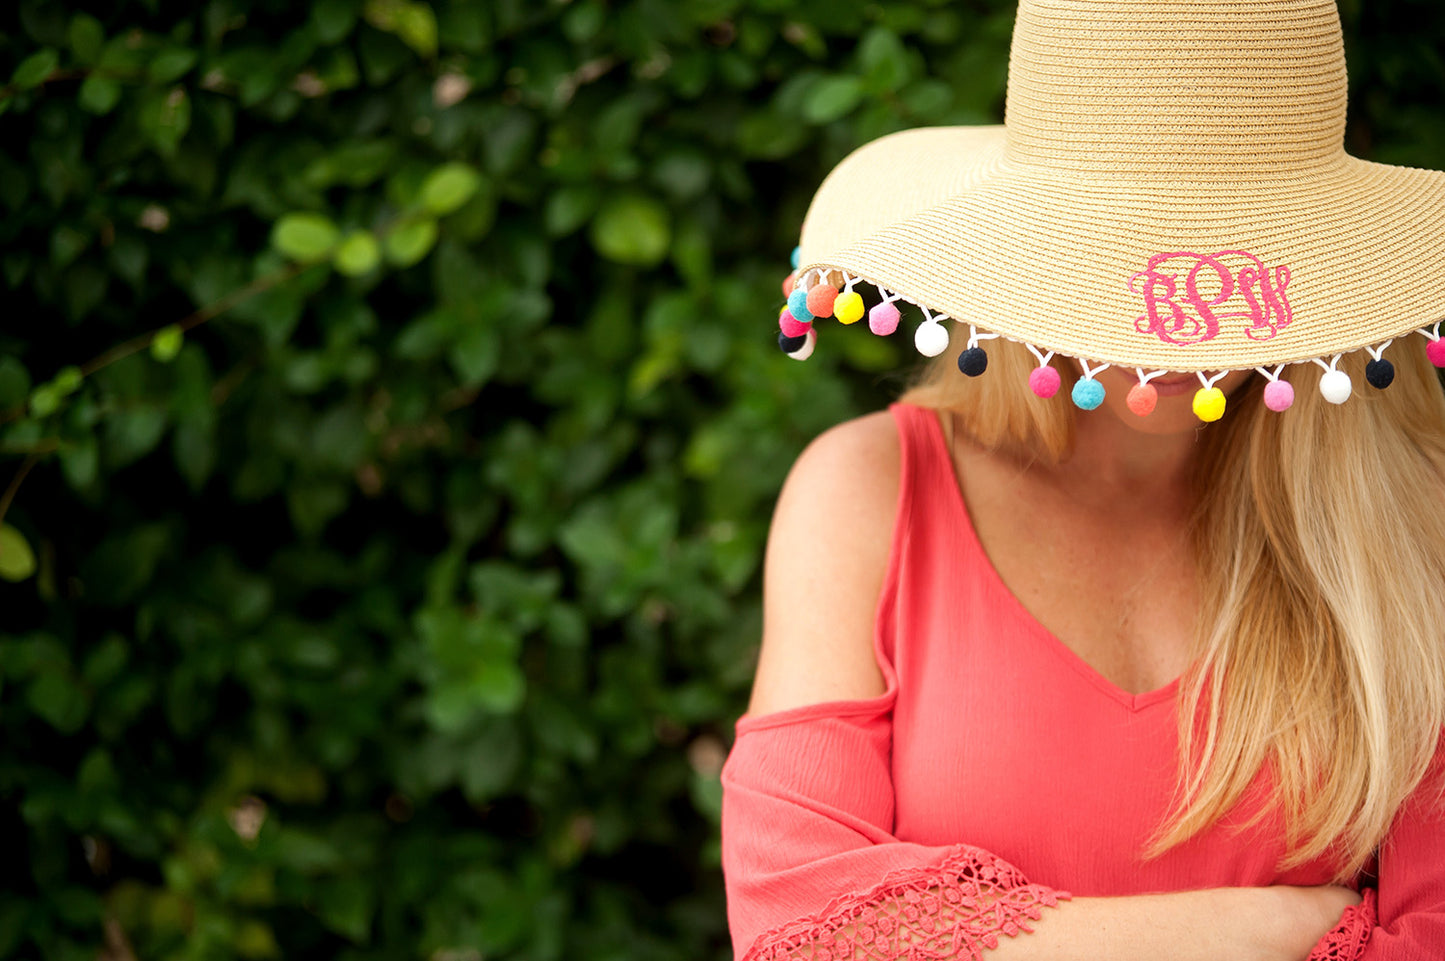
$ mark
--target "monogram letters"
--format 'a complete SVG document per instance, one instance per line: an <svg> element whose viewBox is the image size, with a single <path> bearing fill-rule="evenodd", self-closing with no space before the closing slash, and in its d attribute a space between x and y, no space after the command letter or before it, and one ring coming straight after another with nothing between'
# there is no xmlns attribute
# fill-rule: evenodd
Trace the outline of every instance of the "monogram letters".
<svg viewBox="0 0 1445 961"><path fill-rule="evenodd" d="M1244 336L1255 341L1269 340L1290 323L1293 313L1285 293L1291 277L1289 266L1267 267L1258 257L1246 251L1228 250L1213 254L1186 252L1162 253L1150 258L1146 268L1133 276L1128 289L1144 297L1146 312L1134 321L1139 333L1156 335L1164 342L1184 346L1206 342L1219 335L1223 326L1227 336L1232 330L1231 321L1244 321Z"/></svg>

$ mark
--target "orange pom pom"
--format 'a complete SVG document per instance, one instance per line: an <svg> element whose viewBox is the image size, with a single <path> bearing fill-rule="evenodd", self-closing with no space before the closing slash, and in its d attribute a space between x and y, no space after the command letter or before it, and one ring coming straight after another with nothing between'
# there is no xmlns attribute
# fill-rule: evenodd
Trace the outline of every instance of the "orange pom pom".
<svg viewBox="0 0 1445 961"><path fill-rule="evenodd" d="M832 315L834 304L839 294L838 289L825 283L819 283L808 290L807 301L808 310L816 317L827 317Z"/></svg>
<svg viewBox="0 0 1445 961"><path fill-rule="evenodd" d="M1127 405L1131 412L1140 417L1148 416L1156 408L1158 397L1157 389L1149 384L1136 384L1129 392L1127 396Z"/></svg>

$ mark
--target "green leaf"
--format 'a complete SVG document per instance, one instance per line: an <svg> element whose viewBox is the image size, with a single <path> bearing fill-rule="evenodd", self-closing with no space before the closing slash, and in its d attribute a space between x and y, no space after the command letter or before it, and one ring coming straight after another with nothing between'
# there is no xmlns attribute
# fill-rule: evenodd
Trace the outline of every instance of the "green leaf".
<svg viewBox="0 0 1445 961"><path fill-rule="evenodd" d="M25 367L16 357L8 356L0 356L0 409L15 407L23 403L30 391L31 381L29 374Z"/></svg>
<svg viewBox="0 0 1445 961"><path fill-rule="evenodd" d="M906 48L896 33L881 26L875 26L865 34L859 46L859 59L863 67L865 84L871 92L891 92L901 89L909 78L909 68Z"/></svg>
<svg viewBox="0 0 1445 961"><path fill-rule="evenodd" d="M239 924L230 938L230 942L239 956L246 959L271 959L280 957L282 953L271 926L259 920L249 920Z"/></svg>
<svg viewBox="0 0 1445 961"><path fill-rule="evenodd" d="M57 69L59 61L58 53L54 48L46 47L32 54L23 60L13 73L10 83L19 90L33 89L41 84Z"/></svg>
<svg viewBox="0 0 1445 961"><path fill-rule="evenodd" d="M654 199L640 195L625 195L606 202L593 221L590 234L591 243L602 256L620 263L650 267L660 262L666 255L671 238L670 218L666 207Z"/></svg>
<svg viewBox="0 0 1445 961"><path fill-rule="evenodd" d="M192 490L199 491L215 468L217 454L214 430L192 422L177 425L172 440L172 452L177 468Z"/></svg>
<svg viewBox="0 0 1445 961"><path fill-rule="evenodd" d="M150 82L163 85L169 84L179 79L193 68L197 60L197 51L186 48L170 48L156 55L149 63L147 71Z"/></svg>
<svg viewBox="0 0 1445 961"><path fill-rule="evenodd" d="M67 481L74 490L83 490L89 488L96 480L99 465L98 446L93 436L86 436L82 441L61 448L59 455L62 471Z"/></svg>
<svg viewBox="0 0 1445 961"><path fill-rule="evenodd" d="M347 276L358 276L371 272L379 266L381 258L380 247L374 235L368 231L361 230L349 234L336 249L333 256L333 266L341 273Z"/></svg>
<svg viewBox="0 0 1445 961"><path fill-rule="evenodd" d="M492 377L497 369L501 354L501 339L495 326L483 324L475 324L462 334L448 353L448 359L464 387L479 387Z"/></svg>
<svg viewBox="0 0 1445 961"><path fill-rule="evenodd" d="M31 415L38 418L46 417L58 410L64 397L62 393L56 389L53 383L45 383L35 388L31 393L29 400L29 407Z"/></svg>
<svg viewBox="0 0 1445 961"><path fill-rule="evenodd" d="M83 375L79 367L72 365L68 365L58 370L52 381L57 391L63 396L67 396L77 391L83 382Z"/></svg>
<svg viewBox="0 0 1445 961"><path fill-rule="evenodd" d="M475 168L461 162L453 162L442 166L433 171L422 184L419 199L423 207L430 213L437 216L443 216L460 208L476 193L481 184L481 176Z"/></svg>
<svg viewBox="0 0 1445 961"><path fill-rule="evenodd" d="M114 80L97 74L92 74L83 81L78 92L78 101L81 107L88 112L99 116L109 113L119 101L122 91L120 84Z"/></svg>
<svg viewBox="0 0 1445 961"><path fill-rule="evenodd" d="M393 265L399 267L408 267L415 264L427 255L435 243L438 235L437 221L429 218L405 222L387 234L384 241L386 258Z"/></svg>
<svg viewBox="0 0 1445 961"><path fill-rule="evenodd" d="M488 662L474 666L470 677L450 679L433 689L426 701L427 719L437 731L456 732L466 727L481 712L508 714L516 711L524 699L526 687L525 678L515 664L503 662Z"/></svg>
<svg viewBox="0 0 1445 961"><path fill-rule="evenodd" d="M318 884L317 907L318 914L329 928L355 942L364 943L369 937L373 914L375 910L378 887L363 878L344 876Z"/></svg>
<svg viewBox="0 0 1445 961"><path fill-rule="evenodd" d="M374 26L395 36L421 56L429 58L437 52L438 34L436 17L430 6L425 3L406 0L367 0L365 11L366 19Z"/></svg>
<svg viewBox="0 0 1445 961"><path fill-rule="evenodd" d="M167 157L173 156L181 140L189 130L191 119L191 100L184 87L176 86L167 91L156 90L147 94L143 100L138 117L139 125L160 154Z"/></svg>
<svg viewBox="0 0 1445 961"><path fill-rule="evenodd" d="M78 63L87 66L93 65L99 58L105 41L103 28L99 20L87 13L77 13L71 20L68 32L69 45Z"/></svg>
<svg viewBox="0 0 1445 961"><path fill-rule="evenodd" d="M424 3L409 3L403 5L397 16L396 33L400 39L423 57L430 58L436 54L438 42L438 33L436 17L430 6Z"/></svg>
<svg viewBox="0 0 1445 961"><path fill-rule="evenodd" d="M179 353L183 346L184 334L180 326L176 324L172 324L156 332L150 344L150 354L158 362L167 363L173 360Z"/></svg>
<svg viewBox="0 0 1445 961"><path fill-rule="evenodd" d="M316 0L311 9L311 19L316 29L318 39L324 44L336 44L350 34L358 21L358 5L352 0Z"/></svg>
<svg viewBox="0 0 1445 961"><path fill-rule="evenodd" d="M544 224L549 235L558 237L567 235L581 227L596 211L599 199L597 190L593 185L563 186L548 197L544 213Z"/></svg>
<svg viewBox="0 0 1445 961"><path fill-rule="evenodd" d="M271 234L272 245L283 254L292 259L304 263L320 261L329 256L340 239L340 231L329 217L322 214L309 212L292 212L284 215L278 220Z"/></svg>
<svg viewBox="0 0 1445 961"><path fill-rule="evenodd" d="M103 422L107 466L113 469L130 464L149 453L160 441L168 424L167 412L157 407L141 406L115 412Z"/></svg>
<svg viewBox="0 0 1445 961"><path fill-rule="evenodd" d="M340 484L316 480L294 483L287 487L287 504L293 523L302 534L310 537L320 533L328 522L344 510L349 499L348 489Z"/></svg>
<svg viewBox="0 0 1445 961"><path fill-rule="evenodd" d="M82 676L87 684L95 686L107 683L116 677L125 665L129 657L129 649L123 637L114 633L109 633L101 641L85 658L82 669Z"/></svg>
<svg viewBox="0 0 1445 961"><path fill-rule="evenodd" d="M0 578L13 582L22 581L32 576L36 568L36 558L27 540L17 529L8 524L0 524Z"/></svg>
<svg viewBox="0 0 1445 961"><path fill-rule="evenodd" d="M27 692L28 703L38 716L63 733L73 733L83 726L88 709L85 693L70 677L64 668L56 668L43 672L32 681Z"/></svg>
<svg viewBox="0 0 1445 961"><path fill-rule="evenodd" d="M58 268L63 268L71 264L85 250L89 243L89 238L85 233L69 225L59 225L51 235L51 263Z"/></svg>
<svg viewBox="0 0 1445 961"><path fill-rule="evenodd" d="M814 124L824 124L839 119L853 110L862 99L863 87L861 79L855 76L842 75L824 78L815 84L804 99L802 112L805 119Z"/></svg>
<svg viewBox="0 0 1445 961"><path fill-rule="evenodd" d="M108 533L104 540L83 559L80 572L88 602L104 607L116 607L131 601L150 586L157 567L168 548L173 547L173 540L164 523L138 527L125 527Z"/></svg>

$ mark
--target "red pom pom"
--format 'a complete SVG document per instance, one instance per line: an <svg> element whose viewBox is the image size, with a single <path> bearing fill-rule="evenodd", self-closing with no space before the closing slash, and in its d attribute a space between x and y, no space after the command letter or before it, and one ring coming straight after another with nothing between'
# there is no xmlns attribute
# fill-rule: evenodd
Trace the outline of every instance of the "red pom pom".
<svg viewBox="0 0 1445 961"><path fill-rule="evenodd" d="M1143 417L1148 416L1156 408L1158 397L1157 389L1149 384L1136 384L1129 392L1127 399L1127 405L1131 411L1138 416Z"/></svg>
<svg viewBox="0 0 1445 961"><path fill-rule="evenodd" d="M796 281L796 273L791 273L784 278L782 285L782 291L785 298L791 294Z"/></svg>
<svg viewBox="0 0 1445 961"><path fill-rule="evenodd" d="M825 283L819 283L808 290L807 301L808 310L816 317L827 317L832 315L834 303L839 294L838 289Z"/></svg>

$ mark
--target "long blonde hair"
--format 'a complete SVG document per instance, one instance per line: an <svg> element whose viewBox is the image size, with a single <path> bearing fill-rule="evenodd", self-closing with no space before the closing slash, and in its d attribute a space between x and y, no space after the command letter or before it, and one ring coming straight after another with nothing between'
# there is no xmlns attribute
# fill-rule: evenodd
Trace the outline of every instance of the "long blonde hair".
<svg viewBox="0 0 1445 961"><path fill-rule="evenodd" d="M1398 374L1387 391L1364 386L1362 350L1340 363L1359 387L1346 405L1329 405L1318 393L1319 370L1312 364L1289 368L1296 403L1281 415L1263 405L1260 376L1231 396L1227 417L1201 431L1194 543L1201 590L1196 656L1180 687L1180 774L1176 804L1146 854L1157 855L1210 827L1233 808L1262 769L1270 771L1286 840L1285 869L1328 854L1340 864L1338 880L1356 876L1382 841L1399 806L1422 783L1445 724L1445 396L1422 347L1412 342L1390 353ZM1060 397L1040 401L1025 386L1035 361L1021 345L999 341L989 346L989 372L976 380L958 374L950 352L929 366L904 401L955 412L967 434L981 446L1053 464L1064 460L1072 447L1074 410L1066 395L1077 372L1056 361L1065 383Z"/></svg>

